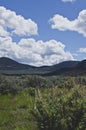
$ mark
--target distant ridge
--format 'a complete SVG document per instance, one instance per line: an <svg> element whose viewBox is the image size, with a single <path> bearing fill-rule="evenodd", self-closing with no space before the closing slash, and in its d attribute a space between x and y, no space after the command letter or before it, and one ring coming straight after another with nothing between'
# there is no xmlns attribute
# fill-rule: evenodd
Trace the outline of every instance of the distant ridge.
<svg viewBox="0 0 86 130"><path fill-rule="evenodd" d="M84 70L82 69L86 69L86 59L82 61L78 64L78 68Z"/></svg>
<svg viewBox="0 0 86 130"><path fill-rule="evenodd" d="M79 75L86 75L86 60L80 61L65 61L55 65L49 66L45 66L37 67L29 65L18 63L18 62L6 57L1 57L0 60L0 74L9 75L36 75L49 76L64 75L76 76Z"/></svg>
<svg viewBox="0 0 86 130"><path fill-rule="evenodd" d="M75 62L71 61L68 61L57 64L59 65L63 65L61 66L60 67L58 70L58 66L56 70L46 74L44 75L49 76L54 76L58 75L71 76L85 75L86 75L86 60L82 60L84 61L79 62L81 61L73 61ZM71 65L71 63L72 63L72 64ZM65 65L66 65L66 66L65 67Z"/></svg>
<svg viewBox="0 0 86 130"><path fill-rule="evenodd" d="M6 57L1 57L0 60L0 74L9 75L16 75L29 74L33 74L31 72L36 68L33 66L28 65L19 63L18 62Z"/></svg>
<svg viewBox="0 0 86 130"><path fill-rule="evenodd" d="M24 69L35 68L32 66L19 63L18 62L6 57L1 57L0 60L0 69L4 69L2 70L6 69L4 70L8 69L10 70L13 69Z"/></svg>

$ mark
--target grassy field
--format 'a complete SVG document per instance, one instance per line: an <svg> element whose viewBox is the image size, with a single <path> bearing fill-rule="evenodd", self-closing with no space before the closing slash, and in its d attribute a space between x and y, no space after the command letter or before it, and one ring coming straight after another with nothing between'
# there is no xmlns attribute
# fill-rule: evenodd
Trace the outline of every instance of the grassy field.
<svg viewBox="0 0 86 130"><path fill-rule="evenodd" d="M9 92L5 94L0 94L0 130L86 130L86 86L84 85L75 85L75 86L67 88L63 86L64 87L59 86L61 87L56 86L44 88L33 88L31 87L25 88L17 93L14 94Z"/></svg>

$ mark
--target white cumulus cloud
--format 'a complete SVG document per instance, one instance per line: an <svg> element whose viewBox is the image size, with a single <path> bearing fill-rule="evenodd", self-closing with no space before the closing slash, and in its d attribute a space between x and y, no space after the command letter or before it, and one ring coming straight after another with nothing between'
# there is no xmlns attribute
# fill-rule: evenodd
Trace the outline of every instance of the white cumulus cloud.
<svg viewBox="0 0 86 130"><path fill-rule="evenodd" d="M70 20L66 17L61 16L63 15L56 14L53 16L54 17L49 20L49 21L51 25L52 29L57 29L61 31L67 31L65 30L75 31L81 34L86 37L86 9L85 9L81 11L76 19L71 21L72 20Z"/></svg>
<svg viewBox="0 0 86 130"><path fill-rule="evenodd" d="M74 59L71 53L65 50L65 46L64 44L53 39L49 40L50 41L45 41L45 42L41 40L36 41L35 39L31 38L26 38L23 36L28 36L33 35L38 33L38 28L36 23L30 19L26 19L22 16L20 15L18 15L14 12L5 8L5 7L0 6L0 57L8 57L13 59L19 62L24 63L31 65L37 66L50 65L56 64L63 61L68 60L72 60ZM15 33L20 40L19 42L13 42L14 35ZM20 36L22 37L19 37Z"/></svg>
<svg viewBox="0 0 86 130"><path fill-rule="evenodd" d="M64 2L73 2L77 0L75 0L61 0Z"/></svg>
<svg viewBox="0 0 86 130"><path fill-rule="evenodd" d="M31 36L29 35L34 35L38 33L38 28L36 23L30 19L26 19L22 16L21 15L17 15L14 11L9 10L2 6L0 6L0 36L8 36L14 34L22 36L21 35Z"/></svg>
<svg viewBox="0 0 86 130"><path fill-rule="evenodd" d="M82 53L86 53L86 48L80 48L78 52Z"/></svg>
<svg viewBox="0 0 86 130"><path fill-rule="evenodd" d="M28 39L21 39L19 42L19 43L12 42L12 38L10 37L6 37L4 38L0 38L0 57L8 57L18 61L22 63L24 63L37 66L50 65L56 64L62 61L68 60L72 60L74 59L71 53L66 51L65 50L65 45L62 43L55 40L51 40L44 42L42 40L36 41L35 40L30 38Z"/></svg>

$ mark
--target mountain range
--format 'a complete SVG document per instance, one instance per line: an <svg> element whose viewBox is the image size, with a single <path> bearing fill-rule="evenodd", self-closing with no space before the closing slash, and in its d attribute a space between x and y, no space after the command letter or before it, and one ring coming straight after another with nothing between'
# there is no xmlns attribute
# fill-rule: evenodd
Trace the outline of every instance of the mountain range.
<svg viewBox="0 0 86 130"><path fill-rule="evenodd" d="M36 75L49 76L64 75L73 76L82 75L86 75L86 60L80 61L65 61L55 65L49 66L45 66L37 67L29 65L18 63L18 62L6 57L1 57L0 60L0 74L5 75Z"/></svg>

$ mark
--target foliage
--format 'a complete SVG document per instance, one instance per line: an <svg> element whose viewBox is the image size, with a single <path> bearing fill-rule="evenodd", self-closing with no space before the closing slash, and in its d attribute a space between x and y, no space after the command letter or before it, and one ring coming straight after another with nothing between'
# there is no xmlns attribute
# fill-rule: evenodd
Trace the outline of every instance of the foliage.
<svg viewBox="0 0 86 130"><path fill-rule="evenodd" d="M82 130L86 130L86 86L85 81L86 83L86 77L51 77L31 76L10 76L0 76L0 130L35 130Z"/></svg>
<svg viewBox="0 0 86 130"><path fill-rule="evenodd" d="M86 121L85 113L86 109L86 101L85 99L80 92L76 89L72 90L72 92L70 91L65 92L65 95L64 93L65 89L64 91L62 90L57 89L57 94L56 91L56 87L54 92L54 89L53 96L52 94L48 95L47 99L45 100L41 98L37 98L36 103L36 107L33 111L32 109L32 114L33 114L38 124L38 129L41 130L84 130Z"/></svg>

